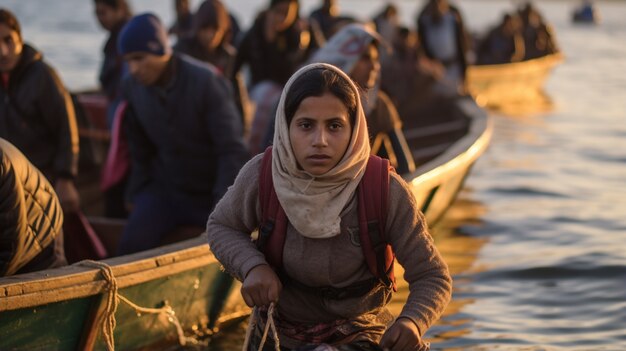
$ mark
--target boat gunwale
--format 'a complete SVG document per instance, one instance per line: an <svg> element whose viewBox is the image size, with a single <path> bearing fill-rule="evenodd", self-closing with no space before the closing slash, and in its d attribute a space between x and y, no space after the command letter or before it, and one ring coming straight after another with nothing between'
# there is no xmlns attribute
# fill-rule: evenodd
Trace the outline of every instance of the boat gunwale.
<svg viewBox="0 0 626 351"><path fill-rule="evenodd" d="M72 299L83 298L100 294L108 290L109 284L100 272L101 268L91 264L81 261L71 265L14 276L0 278L0 312L42 305ZM132 286L212 264L219 264L206 243L206 236L201 236L180 242L133 254L97 261L110 266L119 288Z"/></svg>
<svg viewBox="0 0 626 351"><path fill-rule="evenodd" d="M424 185L441 178L441 174L451 173L456 170L460 169L458 164L465 164L469 166L485 151L489 144L493 133L493 122L486 112L476 105L474 101L469 98L458 103L467 105L476 110L471 113L469 119L470 120L468 133L455 142L442 153L436 157L415 169L412 173L403 175L404 180L415 186L418 182L421 188L425 186Z"/></svg>

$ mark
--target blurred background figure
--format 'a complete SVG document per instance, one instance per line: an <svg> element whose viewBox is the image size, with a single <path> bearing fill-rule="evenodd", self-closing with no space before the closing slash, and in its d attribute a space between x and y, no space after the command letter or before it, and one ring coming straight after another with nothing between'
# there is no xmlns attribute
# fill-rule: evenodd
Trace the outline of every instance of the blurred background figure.
<svg viewBox="0 0 626 351"><path fill-rule="evenodd" d="M402 121L422 117L418 114L413 113L415 106L424 105L434 98L436 94L434 87L439 83L444 73L444 69L441 64L430 59L425 55L415 32L406 27L399 26L391 43L393 49L388 61L382 62L381 73L381 89L388 94L396 108ZM450 91L450 95L456 91Z"/></svg>
<svg viewBox="0 0 626 351"><path fill-rule="evenodd" d="M54 186L62 207L66 214L79 211L79 195L74 184L74 179L77 173L79 146L78 134L73 104L70 97L55 70L43 61L43 54L23 41L18 20L11 12L5 9L0 9L0 109L0 137L5 138L18 148L48 179Z"/></svg>
<svg viewBox="0 0 626 351"><path fill-rule="evenodd" d="M223 4L220 0L207 0L202 2L193 17L192 26L188 36L183 38L180 38L174 47L175 51L183 53L202 61L208 62L215 66L220 72L226 76L232 76L232 72L236 53L235 49L228 40L231 36L231 23L229 14Z"/></svg>
<svg viewBox="0 0 626 351"><path fill-rule="evenodd" d="M501 23L489 31L485 37L479 42L477 50L477 59L476 64L499 64L517 62L522 61L525 57L525 45L522 30L522 22L519 16L516 14L505 14Z"/></svg>
<svg viewBox="0 0 626 351"><path fill-rule="evenodd" d="M339 9L338 0L322 0L322 5L318 8L311 12L309 19L311 26L320 32L323 36L324 40L328 39L333 34L334 28L339 18Z"/></svg>
<svg viewBox="0 0 626 351"><path fill-rule="evenodd" d="M40 171L15 147L5 139L0 139L0 277L57 267L67 264L65 257L63 245L63 232L62 227L63 217L59 201L51 185Z"/></svg>
<svg viewBox="0 0 626 351"><path fill-rule="evenodd" d="M237 54L231 79L245 66L247 67L246 75L247 87L254 110L249 134L245 138L250 153L254 155L262 151L268 125L270 124L283 86L300 65L305 62L313 50L317 48L319 43L311 32L308 22L299 16L299 2L295 0L271 0L267 9L258 14L252 26L244 35L237 48Z"/></svg>
<svg viewBox="0 0 626 351"><path fill-rule="evenodd" d="M99 75L99 79L102 89L109 101L107 112L107 122L109 129L112 127L114 112L119 103L119 89L121 80L127 69L117 51L117 38L120 31L132 15L129 5L126 0L94 0L95 10L95 14L101 27L108 32L109 35L103 48L103 59Z"/></svg>
<svg viewBox="0 0 626 351"><path fill-rule="evenodd" d="M449 4L447 0L429 0L418 16L417 21L417 29L420 41L424 49L425 54L430 58L439 62L444 66L446 71L442 80L463 92L465 89L467 62L466 54L470 51L468 38L460 11L456 7Z"/></svg>
<svg viewBox="0 0 626 351"><path fill-rule="evenodd" d="M552 28L546 23L538 10L533 6L531 2L527 2L519 11L519 15L521 18L523 29L523 34L525 50L525 60L541 57L550 54L558 52L558 47L554 37Z"/></svg>
<svg viewBox="0 0 626 351"><path fill-rule="evenodd" d="M175 21L168 30L168 34L173 35L180 39L191 35L193 28L193 17L190 6L189 0L174 0L174 7L176 15Z"/></svg>
<svg viewBox="0 0 626 351"><path fill-rule="evenodd" d="M236 105L241 115L244 126L243 134L247 134L251 118L250 103L242 72L233 73L235 60L237 51L233 45L233 16L229 14L221 0L205 0L199 7L194 15L192 31L190 36L179 39L174 48L175 52L183 53L202 61L210 63L226 77L230 78L233 85Z"/></svg>

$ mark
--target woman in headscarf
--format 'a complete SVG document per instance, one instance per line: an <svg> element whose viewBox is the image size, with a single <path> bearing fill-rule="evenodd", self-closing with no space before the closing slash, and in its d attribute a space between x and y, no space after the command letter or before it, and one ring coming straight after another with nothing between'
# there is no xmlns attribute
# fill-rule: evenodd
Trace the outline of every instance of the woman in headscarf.
<svg viewBox="0 0 626 351"><path fill-rule="evenodd" d="M359 236L359 215L356 191L371 156L366 120L360 101L358 88L347 75L335 66L318 63L303 67L290 78L282 93L276 116L274 140L271 156L271 183L288 221L282 253L282 266L277 273L268 265L268 259L249 238L261 223L263 206L259 200L261 166L264 155L257 155L242 168L235 182L211 214L207 225L208 241L212 251L228 272L243 282L241 293L246 303L255 308L254 316L260 320L251 335L249 350L257 350L263 329L268 320L268 308L274 303L272 319L277 328L281 350L289 350L318 345L331 345L339 350L422 350L428 347L421 337L439 317L449 301L451 292L451 279L446 265L433 243L425 221L407 184L395 173L390 174L385 234L399 262L405 269L404 279L409 283L409 295L402 311L396 320L386 308L392 293L392 287L381 283L368 267ZM275 350L271 342L262 350ZM373 283L363 289L365 281Z"/></svg>

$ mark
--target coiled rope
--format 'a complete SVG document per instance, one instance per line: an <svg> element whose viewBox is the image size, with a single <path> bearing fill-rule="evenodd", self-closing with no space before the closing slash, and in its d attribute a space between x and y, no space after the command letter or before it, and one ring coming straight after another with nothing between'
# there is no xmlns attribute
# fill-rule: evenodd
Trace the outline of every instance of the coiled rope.
<svg viewBox="0 0 626 351"><path fill-rule="evenodd" d="M275 305L272 301L268 309L267 316L267 322L264 329L263 335L257 350L263 350L268 334L270 326L272 330L272 336L274 340L275 346L275 351L280 351L280 345L279 338L273 317ZM258 323L258 308L254 306L250 319L243 345L242 351L247 351L250 343L250 339L253 331Z"/></svg>
<svg viewBox="0 0 626 351"><path fill-rule="evenodd" d="M114 330L116 326L115 314L120 300L124 302L136 311L135 313L166 314L170 323L175 325L178 336L179 345L184 346L188 343L193 344L198 344L198 340L192 337L186 337L173 308L166 303L162 308L148 308L139 306L118 293L118 284L113 272L112 267L105 263L91 260L85 260L78 263L81 265L99 268L102 275L107 282L106 303L104 311L100 321L100 325L106 346L108 351L114 351L115 347L114 336Z"/></svg>

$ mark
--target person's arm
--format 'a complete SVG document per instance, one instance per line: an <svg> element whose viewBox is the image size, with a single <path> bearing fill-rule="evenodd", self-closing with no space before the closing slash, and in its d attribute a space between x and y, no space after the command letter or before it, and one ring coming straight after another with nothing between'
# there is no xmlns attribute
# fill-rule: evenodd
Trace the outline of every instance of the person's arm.
<svg viewBox="0 0 626 351"><path fill-rule="evenodd" d="M248 153L243 141L243 134L242 119L238 112L234 102L234 98L228 82L223 78L219 76L214 76L208 82L209 86L206 90L208 105L205 118L207 122L208 132L211 138L217 159L216 180L212 192L212 203L216 204L233 182L239 171L244 164L249 158Z"/></svg>
<svg viewBox="0 0 626 351"><path fill-rule="evenodd" d="M387 345L403 344L411 340L419 340L426 331L440 316L450 300L452 287L452 281L446 264L434 244L425 219L418 206L407 184L396 174L392 174L390 184L390 197L386 231L390 236L390 241L399 264L405 269L404 279L409 283L409 296L397 320L384 335L382 341ZM414 325L406 324L410 320Z"/></svg>
<svg viewBox="0 0 626 351"><path fill-rule="evenodd" d="M260 207L258 197L258 191L259 171L262 155L258 155L250 161L242 168L233 185L228 190L209 217L206 230L209 244L213 253L224 267L226 271L242 282L242 295L249 306L263 306L272 301L276 301L282 287L279 279L267 263L264 256L257 248L255 243L251 241L251 233L259 227L260 217Z"/></svg>
<svg viewBox="0 0 626 351"><path fill-rule="evenodd" d="M68 92L64 87L55 71L50 66L45 66L46 74L42 74L38 89L41 97L37 102L37 107L46 123L55 135L57 148L53 166L55 182L54 186L64 211L73 212L78 211L80 204L80 198L73 181L77 174L78 169L79 141L77 125L73 103Z"/></svg>
<svg viewBox="0 0 626 351"><path fill-rule="evenodd" d="M130 176L126 192L126 202L130 207L134 202L134 198L146 185L150 183L151 178L150 173L150 166L156 152L156 148L146 134L130 101L125 114L123 127L127 136L131 163Z"/></svg>

